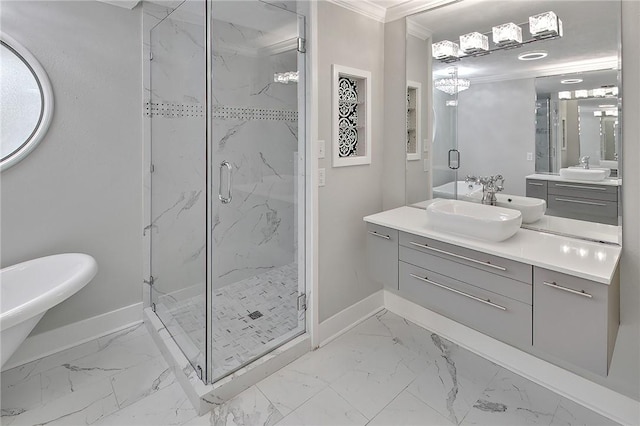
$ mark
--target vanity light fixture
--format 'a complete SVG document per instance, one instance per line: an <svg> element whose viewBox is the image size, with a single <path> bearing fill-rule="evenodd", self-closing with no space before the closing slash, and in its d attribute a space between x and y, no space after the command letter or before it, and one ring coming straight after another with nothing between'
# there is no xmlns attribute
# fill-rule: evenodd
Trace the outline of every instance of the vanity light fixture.
<svg viewBox="0 0 640 426"><path fill-rule="evenodd" d="M561 84L575 84L579 83L583 81L583 79L577 78L571 78L569 79L565 79L560 81Z"/></svg>
<svg viewBox="0 0 640 426"><path fill-rule="evenodd" d="M532 36L537 39L542 39L559 36L562 38L563 32L562 22L553 11L547 12L529 17L529 29Z"/></svg>
<svg viewBox="0 0 640 426"><path fill-rule="evenodd" d="M467 54L476 54L485 52L486 53L489 49L488 37L485 35L478 32L467 33L459 37L460 47L463 52Z"/></svg>
<svg viewBox="0 0 640 426"><path fill-rule="evenodd" d="M279 83L285 84L294 83L298 83L299 77L298 71L293 72L275 73L274 74L274 82Z"/></svg>
<svg viewBox="0 0 640 426"><path fill-rule="evenodd" d="M595 97L605 97L606 95L606 89L604 88L597 88L592 90L592 96Z"/></svg>
<svg viewBox="0 0 640 426"><path fill-rule="evenodd" d="M434 81L434 87L439 90L444 92L450 95L453 95L465 90L469 89L470 85L470 81L468 79L460 78L442 78Z"/></svg>
<svg viewBox="0 0 640 426"><path fill-rule="evenodd" d="M613 104L604 104L602 105L598 105L598 107L603 108L614 108L617 106Z"/></svg>
<svg viewBox="0 0 640 426"><path fill-rule="evenodd" d="M572 96L570 91L560 91L559 93L558 91L558 96L559 100L564 100L562 99L570 100Z"/></svg>
<svg viewBox="0 0 640 426"><path fill-rule="evenodd" d="M500 47L510 46L514 46L522 43L522 28L514 23L507 23L501 25L492 27L492 34L493 42Z"/></svg>
<svg viewBox="0 0 640 426"><path fill-rule="evenodd" d="M523 61L527 61L536 60L544 58L548 56L548 52L543 50L539 50L541 51L534 51L523 53L519 55L518 54L518 59Z"/></svg>
<svg viewBox="0 0 640 426"><path fill-rule="evenodd" d="M434 58L445 61L449 61L458 60L460 54L460 50L459 45L455 43L448 40L445 40L432 44L432 54Z"/></svg>
<svg viewBox="0 0 640 426"><path fill-rule="evenodd" d="M575 98L585 98L589 97L589 91L587 90L575 90L574 94Z"/></svg>

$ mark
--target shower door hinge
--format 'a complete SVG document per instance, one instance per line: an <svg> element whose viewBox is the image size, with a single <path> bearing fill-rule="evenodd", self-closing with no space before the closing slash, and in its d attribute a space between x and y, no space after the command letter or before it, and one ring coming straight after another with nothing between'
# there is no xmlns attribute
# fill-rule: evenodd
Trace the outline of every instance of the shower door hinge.
<svg viewBox="0 0 640 426"><path fill-rule="evenodd" d="M199 365L197 365L197 374L200 380L202 381L204 376L202 367Z"/></svg>
<svg viewBox="0 0 640 426"><path fill-rule="evenodd" d="M150 275L148 280L143 280L143 282L147 284L152 287L153 287L154 283L154 277Z"/></svg>
<svg viewBox="0 0 640 426"><path fill-rule="evenodd" d="M151 51L149 51L149 60L152 61L153 59L153 52Z"/></svg>
<svg viewBox="0 0 640 426"><path fill-rule="evenodd" d="M156 311L156 304L154 303L152 303L151 306L153 312L155 313Z"/></svg>
<svg viewBox="0 0 640 426"><path fill-rule="evenodd" d="M298 296L297 305L298 303L298 311L306 311L307 307L306 302L306 295L307 294L303 293Z"/></svg>
<svg viewBox="0 0 640 426"><path fill-rule="evenodd" d="M150 169L150 173L154 173L155 172L155 168L154 164L151 164Z"/></svg>
<svg viewBox="0 0 640 426"><path fill-rule="evenodd" d="M306 53L306 41L304 38L300 37L298 37L297 40L297 51L301 53Z"/></svg>

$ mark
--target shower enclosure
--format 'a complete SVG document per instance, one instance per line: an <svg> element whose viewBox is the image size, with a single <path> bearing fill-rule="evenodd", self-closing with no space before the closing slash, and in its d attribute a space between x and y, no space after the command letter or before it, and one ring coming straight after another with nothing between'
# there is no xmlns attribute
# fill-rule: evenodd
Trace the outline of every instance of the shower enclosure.
<svg viewBox="0 0 640 426"><path fill-rule="evenodd" d="M151 236L151 307L205 383L215 382L305 332L305 236L304 45L304 18L282 4L254 1L184 1L150 30L150 100L148 108L151 138L151 223L148 230Z"/></svg>

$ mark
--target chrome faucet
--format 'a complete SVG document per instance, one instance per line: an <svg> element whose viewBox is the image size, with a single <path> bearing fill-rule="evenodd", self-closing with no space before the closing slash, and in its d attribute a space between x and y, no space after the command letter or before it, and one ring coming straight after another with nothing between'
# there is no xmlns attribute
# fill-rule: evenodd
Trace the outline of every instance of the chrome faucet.
<svg viewBox="0 0 640 426"><path fill-rule="evenodd" d="M589 165L590 156L581 156L579 160L580 165L585 169L589 169L590 168Z"/></svg>
<svg viewBox="0 0 640 426"><path fill-rule="evenodd" d="M504 187L504 177L499 174L494 176L485 176L487 177L477 176L479 177L468 175L465 179L465 183L473 182L482 185L483 191L483 196L481 202L482 204L491 205L497 205L497 199L495 194L498 192L503 191Z"/></svg>

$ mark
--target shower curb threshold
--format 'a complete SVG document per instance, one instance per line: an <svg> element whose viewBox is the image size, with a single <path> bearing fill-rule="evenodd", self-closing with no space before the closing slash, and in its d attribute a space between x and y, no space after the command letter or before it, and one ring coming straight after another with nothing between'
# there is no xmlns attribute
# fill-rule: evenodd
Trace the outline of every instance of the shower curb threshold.
<svg viewBox="0 0 640 426"><path fill-rule="evenodd" d="M144 308L144 323L163 356L174 372L175 376L199 415L203 415L287 365L311 350L311 342L308 333L299 336L268 353L252 363L219 380L212 384L205 384L200 379L197 372L182 352L161 321L150 308Z"/></svg>

